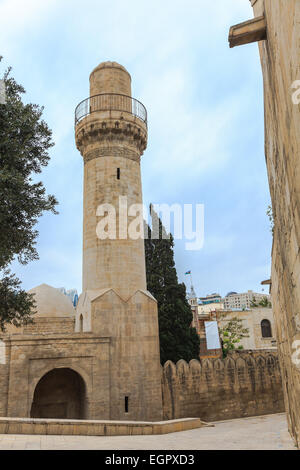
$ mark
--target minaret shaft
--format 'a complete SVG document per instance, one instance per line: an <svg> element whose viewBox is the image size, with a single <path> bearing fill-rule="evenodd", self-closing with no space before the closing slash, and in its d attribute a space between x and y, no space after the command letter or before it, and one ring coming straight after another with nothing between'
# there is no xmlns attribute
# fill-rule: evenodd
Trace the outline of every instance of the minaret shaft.
<svg viewBox="0 0 300 470"><path fill-rule="evenodd" d="M90 98L85 106L88 114L76 125L76 142L84 160L83 255L83 290L114 288L123 298L127 298L139 289L146 290L145 260L143 239L131 239L127 231L127 238L124 237L124 230L134 217L129 217L127 222L122 217L120 230L119 207L120 197L126 201L128 209L134 204L142 204L142 193L140 167L140 157L146 147L147 133L146 123L136 115L142 105L131 97L131 78L127 71L119 64L107 62L99 65L90 75ZM97 228L101 218L97 213L103 204L111 204L116 214L116 224L115 239L111 239L111 235L105 239L98 238Z"/></svg>
<svg viewBox="0 0 300 470"><path fill-rule="evenodd" d="M103 153L107 155L89 160L85 163L84 172L84 207L83 230L83 290L108 288L113 287L122 297L127 298L138 289L146 290L144 247L144 239L134 240L129 239L127 230L127 239L120 239L132 219L122 217L120 222L120 202L124 201L129 208L132 204L142 204L142 196L140 170L139 162L122 156L118 156L118 147L98 147L98 154ZM101 219L96 215L97 208L103 204L109 204L115 209L116 221L115 231L116 239L99 239L96 233L97 225ZM126 209L122 209L124 214Z"/></svg>

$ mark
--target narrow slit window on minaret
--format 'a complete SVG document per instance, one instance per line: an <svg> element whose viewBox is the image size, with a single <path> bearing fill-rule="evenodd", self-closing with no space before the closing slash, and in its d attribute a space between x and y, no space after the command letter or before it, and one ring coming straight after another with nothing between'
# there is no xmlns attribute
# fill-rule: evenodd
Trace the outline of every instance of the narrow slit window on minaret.
<svg viewBox="0 0 300 470"><path fill-rule="evenodd" d="M120 168L117 168L117 179L120 179Z"/></svg>
<svg viewBox="0 0 300 470"><path fill-rule="evenodd" d="M125 396L125 412L128 413L128 408L129 408L128 406L129 402L128 404L129 400L129 397L127 396Z"/></svg>

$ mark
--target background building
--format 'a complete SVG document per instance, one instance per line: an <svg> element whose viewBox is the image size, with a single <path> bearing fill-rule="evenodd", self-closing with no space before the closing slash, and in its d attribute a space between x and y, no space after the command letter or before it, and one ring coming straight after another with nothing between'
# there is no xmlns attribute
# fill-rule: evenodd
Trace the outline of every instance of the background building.
<svg viewBox="0 0 300 470"><path fill-rule="evenodd" d="M63 287L58 289L58 290L64 294L69 297L74 307L76 307L78 302L78 293L76 289L73 289L67 290Z"/></svg>
<svg viewBox="0 0 300 470"><path fill-rule="evenodd" d="M203 315L207 314L211 312L222 311L224 310L224 303L214 302L213 303L203 304L198 304L197 309L198 315Z"/></svg>
<svg viewBox="0 0 300 470"><path fill-rule="evenodd" d="M192 326L196 328L200 339L200 349L199 356L202 358L214 358L223 356L221 348L210 350L207 346L206 330L205 325L208 322L217 321L219 326L225 325L227 320L237 317L243 320L243 327L249 329L249 338L243 338L239 344L246 350L264 350L277 349L275 326L272 308L258 307L254 308L250 308L252 301L259 302L266 297L270 302L270 295L257 293L250 290L246 293L242 294L231 292L223 299L219 294L212 294L198 299L193 286L188 296L188 301L191 307L193 314L193 319Z"/></svg>
<svg viewBox="0 0 300 470"><path fill-rule="evenodd" d="M218 303L222 302L222 298L220 294L216 293L212 293L214 294L207 295L206 297L200 297L199 301L200 300L202 304Z"/></svg>
<svg viewBox="0 0 300 470"><path fill-rule="evenodd" d="M248 292L239 294L235 292L231 292L227 294L223 300L225 310L251 308L253 301L258 302L266 298L270 301L270 295L268 294L256 293L249 289Z"/></svg>
<svg viewBox="0 0 300 470"><path fill-rule="evenodd" d="M242 345L244 349L249 350L277 349L276 334L275 325L272 308L254 308L249 310L232 311L232 310L222 312L222 316L220 312L216 312L218 320L219 326L224 326L227 320L237 317L243 320L243 327L249 329L249 338L243 338L237 346ZM223 315L227 316L222 320Z"/></svg>

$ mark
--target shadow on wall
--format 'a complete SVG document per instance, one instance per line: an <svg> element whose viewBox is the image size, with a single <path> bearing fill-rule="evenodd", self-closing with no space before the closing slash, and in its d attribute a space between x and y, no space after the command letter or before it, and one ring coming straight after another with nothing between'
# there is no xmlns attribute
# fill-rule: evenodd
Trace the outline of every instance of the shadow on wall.
<svg viewBox="0 0 300 470"><path fill-rule="evenodd" d="M189 364L182 360L178 361L176 365L172 361L167 361L162 368L162 380L163 414L164 419L174 419L190 417L199 417L205 421L211 421L284 412L284 405L282 385L277 353L264 351L258 354L244 353L233 354L225 359L206 359L199 361L192 359Z"/></svg>

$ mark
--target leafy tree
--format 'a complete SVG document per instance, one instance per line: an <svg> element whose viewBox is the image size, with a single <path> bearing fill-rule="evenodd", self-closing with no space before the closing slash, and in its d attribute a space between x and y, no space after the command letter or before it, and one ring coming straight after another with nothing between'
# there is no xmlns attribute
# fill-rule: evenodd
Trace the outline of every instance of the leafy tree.
<svg viewBox="0 0 300 470"><path fill-rule="evenodd" d="M257 302L255 297L253 297L253 299L250 304L251 308L259 308L257 307L271 308L272 306L271 302L270 302L266 296L264 297L258 302Z"/></svg>
<svg viewBox="0 0 300 470"><path fill-rule="evenodd" d="M43 167L47 166L49 159L48 149L53 145L51 138L51 131L42 119L43 108L33 104L24 104L20 96L26 92L10 75L11 67L4 73L4 80L6 92L6 102L0 105L0 255L0 270L2 274L0 281L0 326L3 331L6 323L12 323L18 325L28 322L34 312L34 304L33 297L20 288L20 281L10 273L8 266L16 256L20 263L25 264L32 260L38 259L38 254L35 247L38 233L34 228L39 217L46 211L56 212L55 208L57 201L53 195L46 195L46 191L42 182L33 183L32 176L41 172Z"/></svg>
<svg viewBox="0 0 300 470"><path fill-rule="evenodd" d="M161 364L164 364L168 359L176 363L180 358L189 361L194 358L199 359L199 338L195 328L191 328L192 318L192 312L186 298L186 289L184 284L178 282L174 259L174 242L172 234L167 234L161 221L150 205L150 210L152 218L152 231L153 229L153 224L157 224L158 230L158 237L154 238L150 227L146 225L146 233L149 237L145 239L145 248L147 287L150 292L156 299L158 303L158 312Z"/></svg>
<svg viewBox="0 0 300 470"><path fill-rule="evenodd" d="M272 306L271 302L269 301L267 297L262 298L258 304L259 306L267 308L271 308Z"/></svg>
<svg viewBox="0 0 300 470"><path fill-rule="evenodd" d="M237 349L242 350L244 346L240 345L238 346L242 338L249 337L249 329L243 327L243 322L244 320L237 317L234 317L230 319L226 319L227 314L222 314L219 318L223 323L225 320L225 324L223 326L219 326L219 332L222 344L223 356L226 357L229 351Z"/></svg>
<svg viewBox="0 0 300 470"><path fill-rule="evenodd" d="M27 292L19 287L21 283L8 269L3 270L3 275L0 281L0 329L5 332L5 325L10 323L16 326L20 326L25 323L30 323L34 311L35 303L32 295L27 293Z"/></svg>

